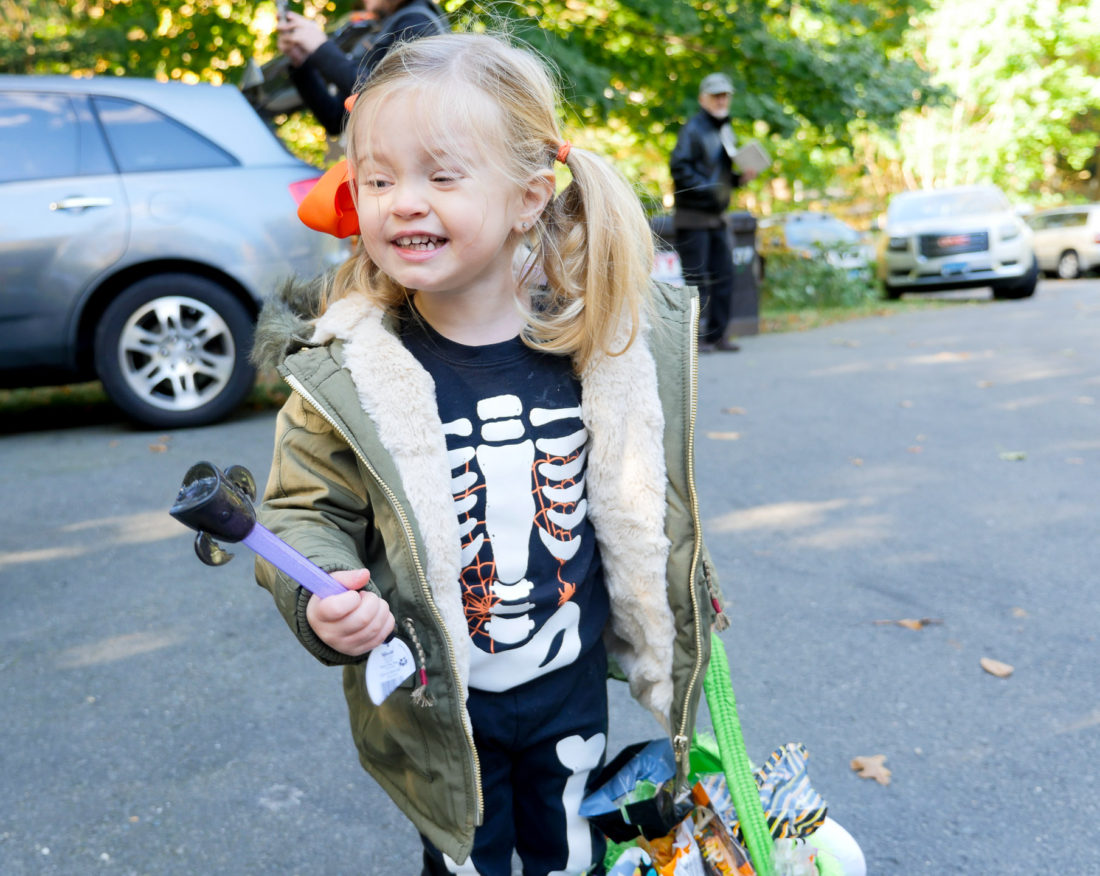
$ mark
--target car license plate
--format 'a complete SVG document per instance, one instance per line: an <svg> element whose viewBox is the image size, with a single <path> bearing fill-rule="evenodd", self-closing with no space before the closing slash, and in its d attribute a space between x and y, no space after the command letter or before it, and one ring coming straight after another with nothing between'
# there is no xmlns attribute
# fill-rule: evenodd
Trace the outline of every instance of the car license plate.
<svg viewBox="0 0 1100 876"><path fill-rule="evenodd" d="M941 273L945 275L953 275L960 274L966 271L969 264L963 260L958 262L949 262L942 265Z"/></svg>

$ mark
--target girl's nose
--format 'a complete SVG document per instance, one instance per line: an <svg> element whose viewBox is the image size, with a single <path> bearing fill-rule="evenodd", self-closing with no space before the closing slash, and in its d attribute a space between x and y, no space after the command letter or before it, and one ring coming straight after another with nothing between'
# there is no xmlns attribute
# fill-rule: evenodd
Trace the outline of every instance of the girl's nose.
<svg viewBox="0 0 1100 876"><path fill-rule="evenodd" d="M424 215L430 209L423 187L413 182L400 182L394 185L392 192L391 211L396 215L403 217L413 217Z"/></svg>

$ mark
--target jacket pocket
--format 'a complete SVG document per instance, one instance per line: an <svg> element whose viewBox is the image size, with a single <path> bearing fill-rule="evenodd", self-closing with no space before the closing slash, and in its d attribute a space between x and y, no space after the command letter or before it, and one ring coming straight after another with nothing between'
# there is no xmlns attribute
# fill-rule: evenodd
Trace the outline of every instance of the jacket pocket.
<svg viewBox="0 0 1100 876"><path fill-rule="evenodd" d="M354 740L360 754L376 770L389 775L396 784L405 784L398 777L412 773L429 782L433 779L432 755L425 730L425 710L411 702L411 685L401 685L379 707L371 703L366 693L363 664L345 668L344 684Z"/></svg>

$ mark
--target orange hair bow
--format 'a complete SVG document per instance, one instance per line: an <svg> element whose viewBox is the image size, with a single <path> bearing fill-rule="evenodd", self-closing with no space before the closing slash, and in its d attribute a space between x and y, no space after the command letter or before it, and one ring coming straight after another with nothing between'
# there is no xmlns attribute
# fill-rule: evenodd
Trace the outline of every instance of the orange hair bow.
<svg viewBox="0 0 1100 876"><path fill-rule="evenodd" d="M347 161L343 159L328 169L299 205L297 213L301 221L310 228L340 238L346 238L359 233L359 219L350 189Z"/></svg>

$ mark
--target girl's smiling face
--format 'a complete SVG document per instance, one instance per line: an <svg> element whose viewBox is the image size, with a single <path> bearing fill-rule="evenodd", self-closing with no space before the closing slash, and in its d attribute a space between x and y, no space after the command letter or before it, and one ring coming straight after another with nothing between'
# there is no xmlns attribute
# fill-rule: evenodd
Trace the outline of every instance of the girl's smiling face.
<svg viewBox="0 0 1100 876"><path fill-rule="evenodd" d="M478 301L512 300L517 292L512 260L526 223L533 223L552 194L552 182L525 188L509 178L491 158L491 151L472 132L428 125L426 104L435 104L427 88L408 88L376 99L379 103L358 114L352 133L355 153L352 170L363 244L371 261L401 286L423 293L470 296ZM484 113L499 112L486 97L478 100ZM491 124L478 126L491 131L500 127ZM436 103L437 112L446 111Z"/></svg>

